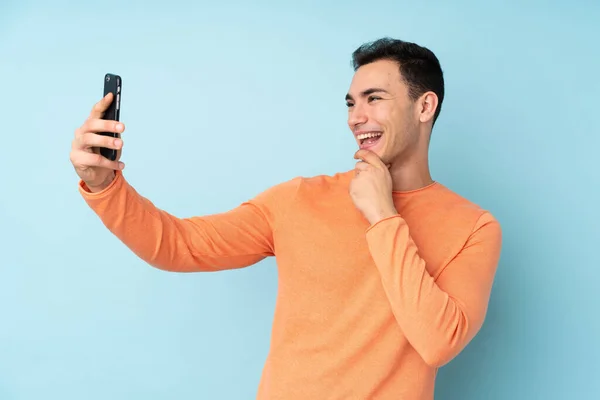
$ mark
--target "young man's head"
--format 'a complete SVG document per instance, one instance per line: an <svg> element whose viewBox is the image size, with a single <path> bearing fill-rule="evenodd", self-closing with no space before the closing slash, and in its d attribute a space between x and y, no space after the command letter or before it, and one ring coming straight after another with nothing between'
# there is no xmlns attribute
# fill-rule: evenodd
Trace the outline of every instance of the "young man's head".
<svg viewBox="0 0 600 400"><path fill-rule="evenodd" d="M441 66L436 56L429 50L416 44L399 40L384 38L361 46L353 54L353 64L355 71L346 99L348 107L348 125L355 135L359 146L373 151L386 163L408 161L415 157L426 156L432 128L439 115L444 95L444 81Z"/></svg>

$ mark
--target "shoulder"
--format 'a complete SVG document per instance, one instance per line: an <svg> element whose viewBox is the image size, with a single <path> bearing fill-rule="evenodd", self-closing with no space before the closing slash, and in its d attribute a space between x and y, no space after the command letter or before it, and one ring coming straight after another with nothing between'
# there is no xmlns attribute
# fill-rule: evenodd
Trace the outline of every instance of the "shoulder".
<svg viewBox="0 0 600 400"><path fill-rule="evenodd" d="M309 176L296 176L271 186L263 190L248 202L258 206L264 210L271 210L272 213L286 216L289 210L294 204L319 202L324 199L332 199L347 192L348 184L350 180L348 171L334 174L325 174Z"/></svg>
<svg viewBox="0 0 600 400"><path fill-rule="evenodd" d="M453 248L462 247L475 235L482 231L486 233L486 240L500 241L501 232L500 224L491 211L446 186L438 181L429 187L405 195L400 195L400 203L405 210L411 223L416 229L421 230L430 237L444 238L452 243Z"/></svg>
<svg viewBox="0 0 600 400"><path fill-rule="evenodd" d="M490 241L500 243L502 235L502 231L500 223L491 211L483 207L479 204L452 190L441 183L437 183L436 189L437 193L436 200L444 211L443 216L448 219L448 223L457 226L461 226L464 231L464 234L468 237L468 241L472 241L474 237L484 237L486 241Z"/></svg>
<svg viewBox="0 0 600 400"><path fill-rule="evenodd" d="M324 174L309 176L297 176L272 186L261 193L258 197L265 198L275 197L279 199L283 198L292 199L297 196L300 192L310 192L315 194L332 190L339 189L347 190L348 185L351 179L351 172L346 171L333 174Z"/></svg>
<svg viewBox="0 0 600 400"><path fill-rule="evenodd" d="M301 176L296 176L272 185L266 188L261 189L249 202L259 205L270 207L277 205L288 204L296 199L300 192L308 191L313 192L320 190L326 190L338 185L343 180L344 174L329 175Z"/></svg>
<svg viewBox="0 0 600 400"><path fill-rule="evenodd" d="M491 211L455 191L436 181L435 184L418 192L407 194L401 201L405 211L405 218L411 231L411 235L427 264L430 272L436 279L446 267L461 254L471 254L478 260L495 260L500 252L502 237L500 224Z"/></svg>

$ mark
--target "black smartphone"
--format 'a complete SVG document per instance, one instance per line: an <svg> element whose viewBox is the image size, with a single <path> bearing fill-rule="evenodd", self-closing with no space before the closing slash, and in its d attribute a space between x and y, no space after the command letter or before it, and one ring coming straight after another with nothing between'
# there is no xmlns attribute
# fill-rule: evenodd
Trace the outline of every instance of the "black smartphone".
<svg viewBox="0 0 600 400"><path fill-rule="evenodd" d="M119 121L120 115L120 103L122 92L122 80L120 76L113 74L107 73L104 78L104 96L112 92L113 94L113 99L107 110L105 112L101 119ZM113 162L117 157L117 150L106 148L100 148L100 154ZM99 134L116 138L120 137L118 133L108 132L99 132Z"/></svg>

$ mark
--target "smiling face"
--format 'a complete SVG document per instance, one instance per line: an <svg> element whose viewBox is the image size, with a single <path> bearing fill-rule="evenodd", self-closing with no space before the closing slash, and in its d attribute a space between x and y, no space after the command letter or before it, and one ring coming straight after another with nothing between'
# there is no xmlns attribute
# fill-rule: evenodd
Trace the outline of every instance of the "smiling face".
<svg viewBox="0 0 600 400"><path fill-rule="evenodd" d="M408 87L404 82L400 74L399 66L396 62L388 60L379 60L359 67L352 80L346 100L348 108L348 124L355 137L360 148L368 149L378 155L384 163L391 163L395 161L411 158L419 146L422 114L420 108L420 101L410 100Z"/></svg>

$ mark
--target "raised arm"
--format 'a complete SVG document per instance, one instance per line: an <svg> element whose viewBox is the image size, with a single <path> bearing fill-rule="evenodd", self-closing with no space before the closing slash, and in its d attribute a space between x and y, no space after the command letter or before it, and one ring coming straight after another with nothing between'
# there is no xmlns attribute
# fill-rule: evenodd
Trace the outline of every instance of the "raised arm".
<svg viewBox="0 0 600 400"><path fill-rule="evenodd" d="M84 182L80 181L80 191L87 203L100 218L106 227L140 258L159 269L181 272L210 271L239 268L251 265L268 256L274 255L273 228L278 210L270 208L270 204L279 204L285 208L284 192L276 202L277 191L282 192L283 185L271 189L231 210L222 213L192 218L178 218L165 211L158 208L149 200L142 196L126 181L121 172L117 172L115 178L108 187L98 192L91 192Z"/></svg>
<svg viewBox="0 0 600 400"><path fill-rule="evenodd" d="M70 159L80 179L79 189L86 202L100 218L107 228L143 260L160 269L183 272L206 271L241 268L255 263L274 253L273 230L277 222L277 215L289 205L288 195L293 192L293 181L276 186L231 210L220 214L181 219L155 207L152 202L138 194L125 179L122 172L124 165L120 160L123 139L102 135L97 132L121 133L125 130L123 123L101 119L113 99L110 93L94 105L85 123L75 131L70 154ZM113 160L103 157L98 150L101 146L117 150L117 158Z"/></svg>

